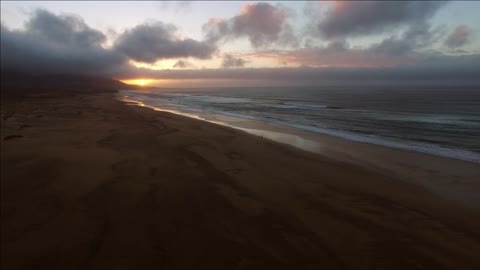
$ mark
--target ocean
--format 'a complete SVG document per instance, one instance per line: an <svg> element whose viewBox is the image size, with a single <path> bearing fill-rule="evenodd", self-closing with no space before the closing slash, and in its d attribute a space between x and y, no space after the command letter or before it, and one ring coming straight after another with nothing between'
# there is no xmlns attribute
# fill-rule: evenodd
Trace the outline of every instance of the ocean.
<svg viewBox="0 0 480 270"><path fill-rule="evenodd" d="M425 86L413 87L385 87L381 86L349 87L336 87L278 87L195 89L171 89L119 91L119 98L125 101L137 102L143 105L158 109L176 112L202 119L205 113L266 122L294 129L330 135L349 140L415 151L480 163L480 89L468 87L429 87Z"/></svg>

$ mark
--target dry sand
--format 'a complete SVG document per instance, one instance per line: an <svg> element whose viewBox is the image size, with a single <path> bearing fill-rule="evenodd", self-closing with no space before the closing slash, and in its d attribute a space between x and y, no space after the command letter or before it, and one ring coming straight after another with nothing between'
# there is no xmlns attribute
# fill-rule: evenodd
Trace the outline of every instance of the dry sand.
<svg viewBox="0 0 480 270"><path fill-rule="evenodd" d="M43 94L21 99L2 99L1 114L1 234L2 269L436 269L480 269L480 214L478 208L471 208L449 201L421 185L389 175L385 171L343 163L229 128L176 115L124 104L112 98L112 94ZM442 166L448 166L450 160L442 159Z"/></svg>

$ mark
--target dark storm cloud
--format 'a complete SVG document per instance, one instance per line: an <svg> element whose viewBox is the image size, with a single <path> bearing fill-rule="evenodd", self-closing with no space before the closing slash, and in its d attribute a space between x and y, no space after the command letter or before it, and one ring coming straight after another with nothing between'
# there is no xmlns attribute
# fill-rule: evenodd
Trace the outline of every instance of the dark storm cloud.
<svg viewBox="0 0 480 270"><path fill-rule="evenodd" d="M125 64L128 59L123 55L115 51L104 49L101 45L106 39L105 35L98 31L89 27L82 19L71 15L56 15L43 10L37 10L26 24L24 30L10 30L2 25L1 30L1 68L27 72L42 73L79 73L86 74L90 73L103 74L113 74L117 68Z"/></svg>
<svg viewBox="0 0 480 270"><path fill-rule="evenodd" d="M87 25L85 23L82 18L72 15L61 15L57 16L45 10L37 10L34 16L27 22L26 27L30 33L45 41L58 44L63 44L64 46L85 47L99 47L102 43L106 41L106 36L101 32L91 28Z"/></svg>
<svg viewBox="0 0 480 270"><path fill-rule="evenodd" d="M449 47L450 48L455 48L460 47L467 43L470 37L471 33L469 29L464 25L458 25L450 34L445 41L445 45Z"/></svg>
<svg viewBox="0 0 480 270"><path fill-rule="evenodd" d="M247 62L247 61L241 58L235 57L233 55L229 54L225 54L223 57L221 67L224 68L234 68L243 67Z"/></svg>
<svg viewBox="0 0 480 270"><path fill-rule="evenodd" d="M317 24L317 28L322 35L327 38L338 38L376 33L380 33L398 26L422 23L429 19L446 2L430 1L336 1Z"/></svg>
<svg viewBox="0 0 480 270"><path fill-rule="evenodd" d="M153 63L160 59L164 59L184 57L193 57L201 59L205 59L210 58L212 54L216 49L212 44L205 42L201 42L191 39L184 39L178 38L175 34L176 29L173 25L156 22L155 23L143 24L126 31L117 38L114 45L115 49L122 52L132 59L139 62Z"/></svg>
<svg viewBox="0 0 480 270"><path fill-rule="evenodd" d="M1 68L34 73L64 73L91 74L113 76L121 71L135 69L128 64L129 59L151 63L159 59L175 58L180 57L209 58L216 49L214 45L204 42L199 42L188 38L182 39L177 37L174 26L161 23L143 24L126 31L118 36L112 48L104 48L103 44L107 38L103 33L88 26L81 18L74 15L56 15L44 10L37 10L27 22L23 30L11 30L1 25Z"/></svg>
<svg viewBox="0 0 480 270"><path fill-rule="evenodd" d="M210 41L215 42L222 40L228 40L243 37L247 37L253 47L267 47L274 43L281 44L294 44L295 40L290 26L287 20L288 14L287 10L281 7L272 5L267 3L257 3L255 4L245 4L239 14L227 20L221 19L210 19L207 23L203 25L203 29L207 37Z"/></svg>

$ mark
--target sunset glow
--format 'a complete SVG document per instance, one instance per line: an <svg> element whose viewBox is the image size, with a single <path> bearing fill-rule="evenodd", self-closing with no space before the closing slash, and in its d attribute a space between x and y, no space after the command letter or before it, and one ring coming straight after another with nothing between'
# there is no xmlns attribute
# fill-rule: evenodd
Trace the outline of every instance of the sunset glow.
<svg viewBox="0 0 480 270"><path fill-rule="evenodd" d="M151 85L153 83L158 80L150 79L127 79L125 80L120 80L124 83L132 85L145 86Z"/></svg>
<svg viewBox="0 0 480 270"><path fill-rule="evenodd" d="M233 2L181 2L175 3L139 2L124 2L120 5L104 2L86 2L73 5L62 3L2 1L2 50L15 47L15 53L2 53L4 66L14 68L25 62L24 54L30 57L28 70L42 70L48 61L49 72L63 72L68 65L69 72L111 76L130 84L145 87L195 86L208 87L229 81L229 86L252 85L252 81L273 85L318 85L326 82L377 81L401 82L405 78L434 82L440 80L452 81L478 70L480 25L476 11L480 8L479 2L441 1L348 1L334 2L330 1ZM462 81L477 80L478 76L472 76ZM26 43L35 40L37 46L32 47ZM116 16L106 16L113 8Z"/></svg>

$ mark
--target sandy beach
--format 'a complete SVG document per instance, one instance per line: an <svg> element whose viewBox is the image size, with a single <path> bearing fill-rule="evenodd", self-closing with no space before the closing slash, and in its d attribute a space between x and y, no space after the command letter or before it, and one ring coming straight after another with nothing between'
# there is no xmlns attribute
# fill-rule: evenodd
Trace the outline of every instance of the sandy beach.
<svg viewBox="0 0 480 270"><path fill-rule="evenodd" d="M474 180L479 164L338 140L325 135L324 154L309 152L231 128L164 112L128 105L114 98L114 94L40 93L27 97L1 98L1 161L2 269L480 269L480 209L477 204L479 185ZM340 154L338 147L357 149Z"/></svg>
<svg viewBox="0 0 480 270"><path fill-rule="evenodd" d="M202 112L178 110L171 110L152 106L125 98L121 93L115 97L127 104L150 108L162 112L168 112L241 130L251 134L295 147L310 152L316 153L326 158L367 168L414 184L419 185L440 196L469 208L480 208L480 160L474 159L468 161L457 158L447 158L436 155L375 144L353 141L330 135L298 129L263 121L229 116L207 112Z"/></svg>

